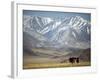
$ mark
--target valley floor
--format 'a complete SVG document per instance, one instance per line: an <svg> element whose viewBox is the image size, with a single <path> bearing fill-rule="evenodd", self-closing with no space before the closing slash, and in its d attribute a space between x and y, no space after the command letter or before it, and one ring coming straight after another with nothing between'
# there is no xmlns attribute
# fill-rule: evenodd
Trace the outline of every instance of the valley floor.
<svg viewBox="0 0 100 80"><path fill-rule="evenodd" d="M80 67L86 66L90 66L91 65L90 62L81 62L79 63L72 63L74 64L70 63L37 63L39 64L35 63L25 64L23 65L23 69L32 69L45 68L53 68L66 67L78 67L82 66Z"/></svg>
<svg viewBox="0 0 100 80"><path fill-rule="evenodd" d="M32 55L34 56L30 55L24 55L23 58L23 69L32 69L47 68L52 68L67 67L78 67L82 66L80 67L86 66L90 66L91 65L91 61L88 61L84 60L86 61L80 60L80 62L78 63L73 63L73 64L69 62L68 58L69 60L69 56L65 54L68 54L68 52L64 51L62 52L53 50L43 49L33 49L33 53L37 55Z"/></svg>

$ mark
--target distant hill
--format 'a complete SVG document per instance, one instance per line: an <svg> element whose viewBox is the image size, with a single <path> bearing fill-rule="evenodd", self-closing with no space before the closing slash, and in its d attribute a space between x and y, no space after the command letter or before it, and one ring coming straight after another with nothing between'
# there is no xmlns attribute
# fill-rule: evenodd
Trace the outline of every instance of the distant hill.
<svg viewBox="0 0 100 80"><path fill-rule="evenodd" d="M84 50L82 54L80 54L79 58L83 61L90 61L91 59L91 49L89 48L85 50Z"/></svg>

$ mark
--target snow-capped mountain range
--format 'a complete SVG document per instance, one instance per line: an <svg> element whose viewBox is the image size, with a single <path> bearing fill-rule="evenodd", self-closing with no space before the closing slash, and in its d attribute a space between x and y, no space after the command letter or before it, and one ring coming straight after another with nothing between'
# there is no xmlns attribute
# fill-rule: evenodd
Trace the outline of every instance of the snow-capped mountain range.
<svg viewBox="0 0 100 80"><path fill-rule="evenodd" d="M23 29L24 35L23 33L24 37L24 45L31 46L31 48L36 47L44 47L59 48L57 49L62 48L76 48L83 49L90 48L90 42L91 30L91 26L90 22L86 20L79 16L72 17L68 18L66 17L65 19L61 20L60 18L58 19L48 18L48 17L32 16L24 15L23 18ZM26 39L29 38L31 39Z"/></svg>

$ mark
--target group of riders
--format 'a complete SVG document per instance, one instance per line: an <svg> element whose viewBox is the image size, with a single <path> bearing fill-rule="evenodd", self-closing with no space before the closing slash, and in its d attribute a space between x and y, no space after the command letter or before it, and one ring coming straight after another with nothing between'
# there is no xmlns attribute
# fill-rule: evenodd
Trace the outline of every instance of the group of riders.
<svg viewBox="0 0 100 80"><path fill-rule="evenodd" d="M79 63L80 62L79 57L70 57L69 60L69 62L73 64L74 63Z"/></svg>
<svg viewBox="0 0 100 80"><path fill-rule="evenodd" d="M60 62L63 63L64 63L68 61L68 62L73 64L74 63L79 63L80 61L79 57L70 57L67 61L66 59Z"/></svg>

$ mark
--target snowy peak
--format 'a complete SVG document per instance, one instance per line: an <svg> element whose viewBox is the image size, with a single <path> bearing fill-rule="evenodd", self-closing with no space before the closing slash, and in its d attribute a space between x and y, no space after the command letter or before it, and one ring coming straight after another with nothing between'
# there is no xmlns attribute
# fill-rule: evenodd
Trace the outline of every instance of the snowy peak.
<svg viewBox="0 0 100 80"><path fill-rule="evenodd" d="M25 32L32 36L36 39L40 41L40 43L37 43L37 45L45 47L47 46L50 47L58 47L59 44L59 47L65 46L68 47L74 47L76 46L78 48L83 48L87 46L88 48L90 43L89 41L90 39L90 31L91 27L90 23L86 20L79 16L72 17L68 18L67 17L64 19L63 20L59 18L59 20L58 20L51 18L46 17L34 16L28 16L24 15L23 20L24 33Z"/></svg>
<svg viewBox="0 0 100 80"><path fill-rule="evenodd" d="M70 21L68 25L69 25L73 28L76 29L80 29L86 25L90 24L89 23L89 22L85 20L81 17L79 16L75 16L77 17L72 17L70 20Z"/></svg>

